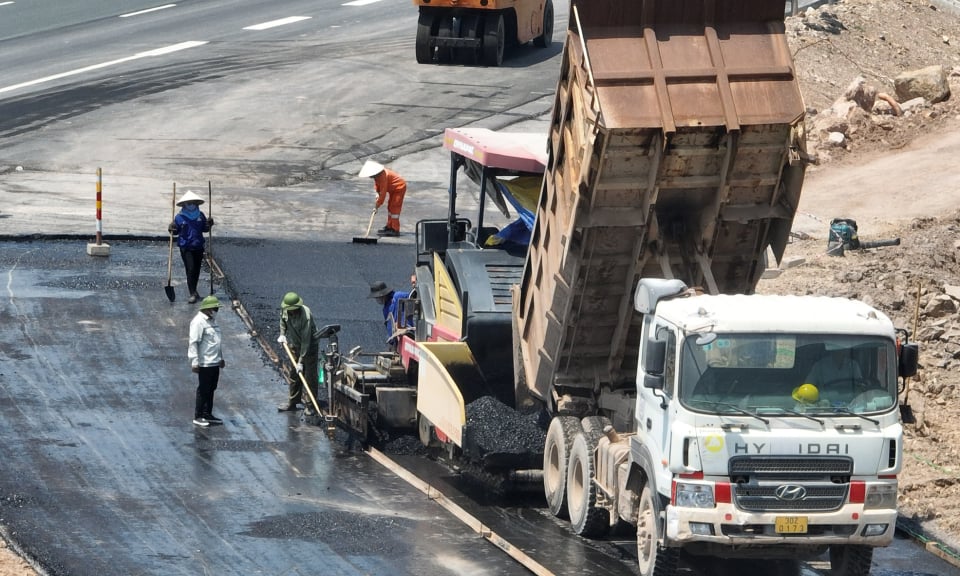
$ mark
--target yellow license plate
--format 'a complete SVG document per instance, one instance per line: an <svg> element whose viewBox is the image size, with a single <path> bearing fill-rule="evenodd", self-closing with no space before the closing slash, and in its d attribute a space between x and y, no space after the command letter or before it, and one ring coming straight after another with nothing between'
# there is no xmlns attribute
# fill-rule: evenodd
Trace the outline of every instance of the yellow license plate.
<svg viewBox="0 0 960 576"><path fill-rule="evenodd" d="M775 520L775 529L777 534L802 534L807 533L807 517L803 516L778 516Z"/></svg>

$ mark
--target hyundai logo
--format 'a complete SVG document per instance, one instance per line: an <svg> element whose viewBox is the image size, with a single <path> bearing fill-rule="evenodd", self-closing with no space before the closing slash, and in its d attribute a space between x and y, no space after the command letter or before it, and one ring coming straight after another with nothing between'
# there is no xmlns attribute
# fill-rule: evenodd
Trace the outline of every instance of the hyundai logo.
<svg viewBox="0 0 960 576"><path fill-rule="evenodd" d="M806 497L807 493L806 489L802 486L796 485L781 485L776 488L775 493L776 498L783 501L795 501L802 500Z"/></svg>

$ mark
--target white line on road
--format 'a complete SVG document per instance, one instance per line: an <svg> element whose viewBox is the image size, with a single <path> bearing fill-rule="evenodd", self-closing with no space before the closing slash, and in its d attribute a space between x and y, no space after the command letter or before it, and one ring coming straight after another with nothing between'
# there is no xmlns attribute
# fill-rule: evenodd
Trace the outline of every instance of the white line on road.
<svg viewBox="0 0 960 576"><path fill-rule="evenodd" d="M0 88L0 93L10 92L22 88L32 86L99 69L143 58L163 55L203 45L207 43L206 41L188 41L148 51L138 53L132 56L93 65L45 77L22 83Z"/></svg>
<svg viewBox="0 0 960 576"><path fill-rule="evenodd" d="M380 0L353 0L353 1L342 4L344 6L363 6L382 1Z"/></svg>
<svg viewBox="0 0 960 576"><path fill-rule="evenodd" d="M123 18L140 15L156 11L174 7L177 5L175 4L167 4L160 6L156 7L142 10L130 13L123 14L118 17Z"/></svg>
<svg viewBox="0 0 960 576"><path fill-rule="evenodd" d="M258 31L289 24L312 18L307 16L295 16L267 22L242 28L245 30L253 30Z"/></svg>
<svg viewBox="0 0 960 576"><path fill-rule="evenodd" d="M7 1L5 2L0 2L0 6L3 6L15 4L15 2L13 1Z"/></svg>

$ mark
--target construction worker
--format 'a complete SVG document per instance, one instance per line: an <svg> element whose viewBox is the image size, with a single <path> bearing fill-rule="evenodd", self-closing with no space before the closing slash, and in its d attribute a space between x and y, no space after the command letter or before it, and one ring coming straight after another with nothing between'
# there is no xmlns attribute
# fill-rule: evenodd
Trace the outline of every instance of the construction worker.
<svg viewBox="0 0 960 576"><path fill-rule="evenodd" d="M295 292L288 292L283 298L281 304L280 335L277 342L289 348L296 362L297 377L292 378L289 384L288 400L278 406L278 411L295 411L300 403L305 406L304 415L316 414L309 397L305 395L299 375L303 375L315 400L318 394L319 334L314 319L310 310L303 302L302 298Z"/></svg>
<svg viewBox="0 0 960 576"><path fill-rule="evenodd" d="M396 345L397 336L399 332L407 328L405 318L400 316L400 300L410 297L410 292L394 290L388 287L386 283L382 281L378 281L370 284L370 293L368 297L376 300L381 306L388 338L387 342L392 345Z"/></svg>
<svg viewBox="0 0 960 576"><path fill-rule="evenodd" d="M373 178L377 197L375 209L379 209L387 198L388 217L386 225L376 233L382 236L399 236L400 230L400 223L399 219L407 186L405 180L395 172L372 160L368 160L359 172L361 178L368 177Z"/></svg>
<svg viewBox="0 0 960 576"><path fill-rule="evenodd" d="M210 231L213 224L213 218L208 218L200 211L199 206L204 203L204 199L189 189L176 204L182 209L175 217L174 221L169 224L168 229L169 233L178 238L178 244L182 260L184 264L189 294L188 303L194 303L200 298L197 289L204 254L205 242L203 234Z"/></svg>
<svg viewBox="0 0 960 576"><path fill-rule="evenodd" d="M194 425L205 428L213 424L222 424L222 420L212 414L212 408L214 393L218 385L220 370L225 367L221 346L221 331L215 319L220 306L219 300L211 294L202 300L198 312L191 322L189 330L188 353L192 372L198 374L198 383L195 404Z"/></svg>

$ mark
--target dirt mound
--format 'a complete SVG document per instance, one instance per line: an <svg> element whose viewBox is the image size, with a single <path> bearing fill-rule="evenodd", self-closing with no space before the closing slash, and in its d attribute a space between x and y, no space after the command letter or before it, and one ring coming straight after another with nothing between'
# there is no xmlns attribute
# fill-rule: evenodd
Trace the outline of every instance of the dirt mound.
<svg viewBox="0 0 960 576"><path fill-rule="evenodd" d="M896 169L884 174L884 190L866 184L863 177L889 153L915 148L937 151L949 129L957 127L960 116L960 18L947 2L903 0L844 0L787 19L788 37L808 110L807 125L814 181L830 174L830 186L813 186L815 197L803 190L809 209L819 211L815 224L823 231L795 241L787 248L786 261L793 263L775 279L761 281L759 292L843 296L866 301L889 315L898 327L907 328L920 346L921 372L910 384L908 399L919 422L905 426L904 469L900 476L900 512L955 549L960 548L960 396L960 217L956 192L946 184L952 162L945 157L937 168L921 170ZM886 94L896 101L895 77L931 66L942 66L951 91L950 97L936 104L926 100L912 110L895 116L886 103L850 106L851 87L859 83L870 94ZM900 237L901 246L846 252L843 257L826 256L829 215L861 218L860 240ZM917 205L929 206L926 215L911 218Z"/></svg>

